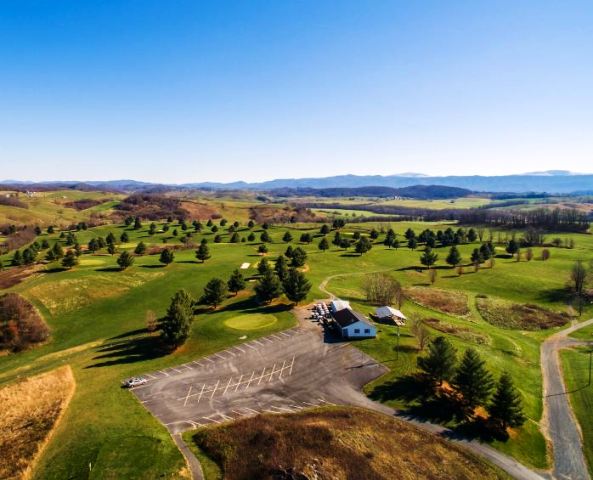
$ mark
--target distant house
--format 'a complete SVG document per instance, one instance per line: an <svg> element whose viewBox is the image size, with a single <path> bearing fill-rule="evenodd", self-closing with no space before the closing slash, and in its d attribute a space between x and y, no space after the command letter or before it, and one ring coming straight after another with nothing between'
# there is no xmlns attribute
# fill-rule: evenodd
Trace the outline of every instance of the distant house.
<svg viewBox="0 0 593 480"><path fill-rule="evenodd" d="M388 306L385 306L376 308L375 314L378 319L382 321L391 321L399 326L404 326L407 319L405 315L399 310Z"/></svg>
<svg viewBox="0 0 593 480"><path fill-rule="evenodd" d="M349 308L344 308L332 313L332 316L334 321L340 330L341 336L344 338L367 338L376 337L377 332L376 327L369 322L363 315Z"/></svg>
<svg viewBox="0 0 593 480"><path fill-rule="evenodd" d="M350 309L350 303L347 301L342 300L338 299L335 299L330 302L329 309L332 314L345 309Z"/></svg>

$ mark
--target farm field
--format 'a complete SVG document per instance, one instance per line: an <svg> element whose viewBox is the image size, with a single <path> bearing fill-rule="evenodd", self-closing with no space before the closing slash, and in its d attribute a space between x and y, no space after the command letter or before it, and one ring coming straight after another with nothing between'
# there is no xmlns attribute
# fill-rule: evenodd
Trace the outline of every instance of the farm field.
<svg viewBox="0 0 593 480"><path fill-rule="evenodd" d="M591 416L591 412L593 408L593 387L589 382L589 349L584 348L565 349L561 353L562 365L566 387L570 396L570 401L575 415L579 423L584 441L584 450L590 474L593 475L593 420Z"/></svg>
<svg viewBox="0 0 593 480"><path fill-rule="evenodd" d="M243 272L246 277L256 275L255 264L262 258L257 253L262 227L254 227L255 241L231 244L226 228L220 228L221 243L214 243L215 232L196 233L191 240L196 243L207 237L211 258L200 264L195 258L194 249L181 249L181 227L174 225L165 233L159 221L156 233L150 236L147 221L139 231L123 225L108 225L75 232L80 245L86 245L92 238L113 232L118 240L124 230L129 238L117 248L132 251L140 240L150 247L176 246L174 263L163 268L156 255L138 256L134 265L123 272L116 269L116 255L83 253L80 264L67 272L54 263L8 289L27 297L43 315L51 329L51 341L37 348L0 358L0 383L4 384L69 363L78 388L59 428L36 469L34 478L85 477L91 464L94 476L104 478L182 478L187 475L183 459L167 432L119 383L124 378L183 363L239 343L296 325L288 303L281 301L264 308L253 302L251 288L229 299L215 311L198 311L187 343L172 354L164 355L155 347L156 338L146 333L146 311L153 310L158 318L163 315L174 292L183 287L196 299L212 276L227 279L232 271L247 262L251 266ZM443 313L441 306L407 302L402 306L407 316L426 320L432 336L445 334L460 352L471 345L479 349L496 375L506 368L518 381L529 420L507 443L497 442L494 446L533 467L547 467L545 442L537 426L541 416L541 378L538 361L540 341L555 330L527 331L507 329L488 323L476 308L477 295L519 303L534 303L558 312L567 311L564 293L568 273L574 261L593 250L592 236L573 234L575 249L552 248L550 261L539 261L539 249L535 248L535 259L529 262L509 259L500 247L494 268L483 267L476 273L469 266L461 277L444 265L445 248L434 249L439 254L437 283L430 287L426 272L420 269L420 250L390 249L382 245L381 235L370 252L361 256L334 246L324 253L317 248L319 236L310 245L300 244L309 254L304 271L313 285L307 300L327 298L327 291L351 301L355 307L367 315L375 308L367 303L363 291L364 274L386 270L406 287L426 291L433 289L458 292L466 302L468 312L461 315ZM356 346L390 368L391 372L366 387L366 393L372 398L400 408L415 405L401 394L399 381L414 370L417 351L409 325L400 329L398 348L396 327L381 324L378 339L356 342ZM294 248L302 232L318 233L320 225L311 224L270 227L269 260L284 252L288 244L280 240L287 230L292 233ZM450 224L399 222L391 225L401 236L408 227L420 231L425 228L444 229ZM365 224L345 227L345 236L380 225ZM461 245L459 250L467 263L474 245ZM58 234L42 234L38 240L58 241ZM238 233L245 238L250 231L242 226ZM266 320L272 312L275 322Z"/></svg>

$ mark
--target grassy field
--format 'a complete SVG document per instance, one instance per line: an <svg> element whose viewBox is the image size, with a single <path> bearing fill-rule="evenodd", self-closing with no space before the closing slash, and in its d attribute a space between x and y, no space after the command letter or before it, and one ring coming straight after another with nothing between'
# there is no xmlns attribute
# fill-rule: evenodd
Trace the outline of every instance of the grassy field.
<svg viewBox="0 0 593 480"><path fill-rule="evenodd" d="M165 430L129 393L118 386L123 378L187 361L242 341L242 337L253 338L290 327L295 321L287 306L280 304L264 309L253 303L249 291L229 299L219 310L197 314L188 343L172 354L163 356L154 348L155 340L144 333L146 310L163 315L174 292L182 287L198 298L206 282L214 276L226 278L244 262L253 264L244 274L255 274L253 266L261 257L255 253L259 242L225 243L231 235L221 231L223 243L213 243L214 233L195 234L193 241L208 238L212 257L203 264L196 262L193 250L175 251L175 263L162 268L156 256L137 257L134 266L122 272L114 268L116 257L103 252L82 255L81 264L68 272L51 265L11 288L35 303L52 330L50 342L36 349L0 358L0 384L70 363L78 388L62 423L36 471L36 478L175 478L184 475L184 461ZM527 464L542 467L546 465L545 445L537 424L541 416L541 380L539 368L539 343L553 330L526 332L501 328L484 321L476 307L476 294L519 303L533 303L557 311L566 311L564 295L567 274L575 259L588 256L593 248L593 236L575 234L576 249L553 249L550 261L516 262L501 255L494 268L457 276L453 270L443 267L447 249L439 248L438 277L435 287L429 287L426 273L419 268L419 251L388 249L381 244L382 236L370 252L362 256L333 247L324 253L317 249L318 238L310 245L302 245L309 253L306 270L313 287L308 299L327 297L318 286L329 277L339 275L328 282L327 289L352 301L365 314L373 309L364 299L362 284L365 272L388 271L406 287L462 292L467 300L467 315L457 315L440 312L438 305L424 306L410 301L402 307L408 316L429 319L432 335L444 333L460 349L477 345L496 374L507 368L518 381L530 421L507 442L494 445ZM414 370L417 351L408 327L401 328L400 347L396 352L396 328L381 324L378 339L361 341L356 345L391 368L391 372L366 388L371 397L400 408L408 403L398 395L398 380ZM148 235L146 225L138 231L120 225L99 227L75 234L83 246L93 237L113 232L117 239L125 229L131 239L118 248L132 250L140 239L149 245L182 245L171 232ZM284 251L287 245L280 240L288 227L271 227L273 242L269 247L271 259ZM449 225L400 222L392 225L400 235L407 229L445 228ZM319 225L291 225L292 236L297 239L302 231L318 232ZM358 225L344 229L346 236L374 225ZM475 244L459 247L466 262ZM58 236L42 235L52 244ZM257 239L263 230L255 227ZM242 228L241 237L250 233Z"/></svg>
<svg viewBox="0 0 593 480"><path fill-rule="evenodd" d="M562 364L566 386L570 394L571 405L580 425L582 434L584 439L585 453L589 468L589 472L593 475L593 417L590 415L593 408L593 386L589 382L589 349L581 348L575 349L568 349L561 352L561 356Z"/></svg>
<svg viewBox="0 0 593 480"><path fill-rule="evenodd" d="M311 478L343 480L352 479L365 480L453 478L458 479L506 479L508 476L458 447L397 419L365 410L339 407L327 407L289 415L263 415L223 425L186 433L184 437L200 457L204 459L204 451L216 462L205 460L206 480L216 480L223 478L230 480L272 479L283 473L301 474Z"/></svg>

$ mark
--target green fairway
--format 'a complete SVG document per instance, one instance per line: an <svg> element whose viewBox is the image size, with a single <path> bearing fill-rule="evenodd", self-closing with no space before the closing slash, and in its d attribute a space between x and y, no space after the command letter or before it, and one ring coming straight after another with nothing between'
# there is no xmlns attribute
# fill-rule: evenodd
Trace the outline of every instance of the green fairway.
<svg viewBox="0 0 593 480"><path fill-rule="evenodd" d="M593 386L589 381L589 368L590 356L589 349L583 348L569 349L561 351L562 365L566 387L570 394L570 399L573 410L580 426L584 441L584 449L590 473L593 475L593 417L591 413L593 410Z"/></svg>
<svg viewBox="0 0 593 480"><path fill-rule="evenodd" d="M265 327L269 327L277 322L275 315L259 313L261 314L247 314L235 316L224 321L225 325L231 328L239 330L257 330Z"/></svg>
<svg viewBox="0 0 593 480"><path fill-rule="evenodd" d="M106 225L75 233L83 247L93 237L115 234L117 249L132 251L140 240L150 247L176 247L174 263L165 267L158 260L158 255L137 256L133 266L124 271L117 270L116 257L102 251L82 254L80 264L71 270L62 270L57 262L46 265L45 270L10 288L32 301L51 327L51 340L38 348L0 358L0 384L66 363L72 366L77 383L76 392L64 419L35 473L36 478L86 478L92 464L92 478L178 478L184 462L164 428L119 384L123 378L171 366L218 351L236 343L294 326L295 322L287 302L262 307L253 301L250 281L246 292L228 300L216 310L200 310L195 318L189 340L173 354L163 355L153 348L155 340L145 333L147 310L162 317L174 292L183 287L198 299L206 282L215 276L225 280L245 262L252 267L241 271L248 280L258 272L253 268L261 258L257 253L262 227L254 227L255 240L231 244L228 228L219 228L220 243L214 243L215 234L208 229L191 237L195 244L207 238L211 258L200 264L195 258L195 248L183 248L181 226L174 222L166 233L161 220L154 235L148 234L148 221L138 230L120 225ZM537 425L541 417L541 377L539 367L539 342L554 330L525 332L495 326L484 321L476 307L476 294L510 302L532 303L557 311L566 311L566 279L573 262L593 251L593 238L589 235L561 235L575 239L576 249L552 248L550 261L538 260L541 248L534 248L535 259L530 262L506 258L502 246L494 268L483 268L476 272L469 265L461 276L443 264L448 248L438 248L436 289L463 293L468 299L469 315L453 316L407 301L402 310L411 318L429 319L432 336L445 332L459 350L476 345L495 374L508 368L522 392L529 421L507 442L494 445L531 466L547 466L545 444ZM318 286L328 279L327 288L367 314L375 308L365 302L363 290L364 274L387 270L406 287L432 288L419 261L421 250L385 248L381 234L369 252L362 256L335 246L324 252L318 250L320 224L296 224L270 227L269 260L283 253L289 244L281 241L286 230L292 232L292 247L299 245L309 253L304 270L313 287L307 300L328 297ZM355 345L382 362L392 371L366 388L371 397L397 407L407 406L392 383L415 370L417 350L408 326L402 328L398 351L395 327L380 324L378 339L359 341ZM410 227L416 230L447 228L451 223L392 222L391 226L401 236ZM346 235L389 227L378 223L347 226L341 234ZM476 244L459 246L465 264ZM316 236L308 246L297 241L304 231ZM43 233L38 240L60 241L65 249L65 239ZM134 444L136 437L145 447L137 449L115 447ZM252 231L241 225L238 236L246 239ZM125 243L118 240L124 231L129 237Z"/></svg>

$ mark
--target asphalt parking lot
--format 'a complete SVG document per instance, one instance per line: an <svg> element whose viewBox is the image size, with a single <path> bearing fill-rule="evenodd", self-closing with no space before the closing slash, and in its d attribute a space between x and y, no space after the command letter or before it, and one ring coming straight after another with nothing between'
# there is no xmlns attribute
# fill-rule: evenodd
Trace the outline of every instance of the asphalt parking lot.
<svg viewBox="0 0 593 480"><path fill-rule="evenodd" d="M140 402L148 409L174 434L196 427L228 421L261 413L287 413L325 404L346 404L364 406L370 402L360 391L363 385L384 373L387 369L347 343L334 341L326 335L320 325L301 319L300 327L256 339L176 367L144 374L148 382L144 385L131 389Z"/></svg>

